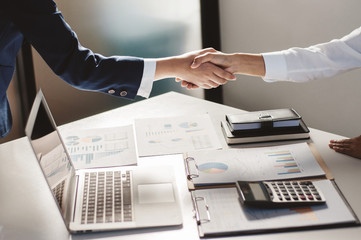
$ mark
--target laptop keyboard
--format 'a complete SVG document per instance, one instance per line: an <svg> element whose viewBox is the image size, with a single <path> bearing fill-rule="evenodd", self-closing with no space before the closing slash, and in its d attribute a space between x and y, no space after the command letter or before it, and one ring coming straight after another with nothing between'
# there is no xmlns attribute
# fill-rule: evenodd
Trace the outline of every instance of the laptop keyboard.
<svg viewBox="0 0 361 240"><path fill-rule="evenodd" d="M63 199L65 183L65 180L64 180L60 183L52 190L55 197L61 209L63 209Z"/></svg>
<svg viewBox="0 0 361 240"><path fill-rule="evenodd" d="M93 172L85 173L81 222L83 224L118 222L131 222L133 219L132 208L132 196L131 171L105 171L103 172Z"/></svg>

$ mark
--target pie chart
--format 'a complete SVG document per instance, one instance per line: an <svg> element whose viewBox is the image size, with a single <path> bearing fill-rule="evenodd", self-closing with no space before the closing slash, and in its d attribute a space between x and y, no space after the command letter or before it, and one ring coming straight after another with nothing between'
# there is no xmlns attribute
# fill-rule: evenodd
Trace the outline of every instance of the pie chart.
<svg viewBox="0 0 361 240"><path fill-rule="evenodd" d="M101 141L103 139L99 136L89 136L82 138L82 141L86 143L92 143Z"/></svg>
<svg viewBox="0 0 361 240"><path fill-rule="evenodd" d="M228 170L228 166L226 164L218 162L210 162L199 165L198 167L201 172L212 174L217 174L222 173Z"/></svg>
<svg viewBox="0 0 361 240"><path fill-rule="evenodd" d="M74 146L79 144L79 137L77 136L68 136L66 139L66 145L70 146Z"/></svg>
<svg viewBox="0 0 361 240"><path fill-rule="evenodd" d="M191 128L196 127L199 125L195 122L184 122L178 125L182 128Z"/></svg>

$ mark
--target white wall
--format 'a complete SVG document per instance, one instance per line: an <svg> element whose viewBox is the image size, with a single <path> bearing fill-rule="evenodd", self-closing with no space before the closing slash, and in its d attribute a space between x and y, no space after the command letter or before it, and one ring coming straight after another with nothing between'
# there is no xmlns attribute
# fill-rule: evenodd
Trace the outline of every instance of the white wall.
<svg viewBox="0 0 361 240"><path fill-rule="evenodd" d="M222 51L227 52L251 52L256 53L280 50L292 47L304 47L342 37L361 25L361 1L357 0L302 0L297 1L283 0L220 0L220 6ZM350 137L361 135L361 68L335 77L304 83L266 83L260 78L245 76L238 76L236 82L227 83L224 87L224 98L225 104L247 110L259 110L275 108L284 108L293 107L301 114L308 125L312 127Z"/></svg>

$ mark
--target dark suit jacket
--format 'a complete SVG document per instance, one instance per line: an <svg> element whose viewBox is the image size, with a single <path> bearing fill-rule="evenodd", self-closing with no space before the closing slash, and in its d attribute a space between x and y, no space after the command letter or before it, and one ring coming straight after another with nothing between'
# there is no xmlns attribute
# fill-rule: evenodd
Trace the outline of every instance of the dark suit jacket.
<svg viewBox="0 0 361 240"><path fill-rule="evenodd" d="M135 98L142 79L144 64L143 60L139 58L114 56L112 57L105 57L81 46L76 35L65 21L61 13L57 8L55 3L51 0L1 0L0 15L0 133L0 138L6 135L11 127L11 115L6 93L14 71L16 56L24 38L31 43L45 61L56 74L71 85L79 89L102 92L113 95L126 97L131 99Z"/></svg>

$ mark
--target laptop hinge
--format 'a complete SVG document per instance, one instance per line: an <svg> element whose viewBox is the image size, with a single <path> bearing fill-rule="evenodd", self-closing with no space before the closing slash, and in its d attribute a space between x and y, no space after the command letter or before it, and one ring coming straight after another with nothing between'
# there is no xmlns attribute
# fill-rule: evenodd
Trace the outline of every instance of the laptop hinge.
<svg viewBox="0 0 361 240"><path fill-rule="evenodd" d="M73 222L75 221L75 217L77 206L76 207L77 201L76 202L77 198L78 192L79 179L79 175L74 176L76 177L75 191L74 200L73 198L74 203L73 206L74 206L73 210L73 214L72 221Z"/></svg>

